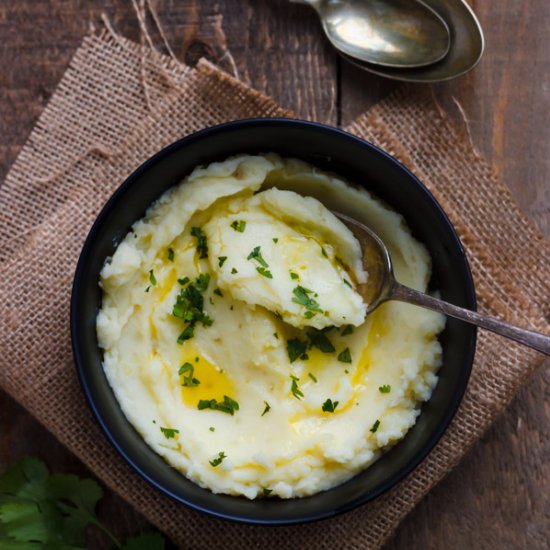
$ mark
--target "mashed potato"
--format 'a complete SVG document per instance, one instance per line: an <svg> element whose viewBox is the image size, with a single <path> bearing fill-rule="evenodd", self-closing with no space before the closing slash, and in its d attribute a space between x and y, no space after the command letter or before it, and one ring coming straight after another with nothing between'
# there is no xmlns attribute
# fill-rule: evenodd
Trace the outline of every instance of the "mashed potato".
<svg viewBox="0 0 550 550"><path fill-rule="evenodd" d="M372 463L382 451L400 440L415 422L420 402L428 399L437 381L436 371L441 362L441 348L436 336L444 327L444 316L399 302L386 303L365 319L366 305L355 288L369 278L362 267L360 246L351 233L326 207L348 213L372 227L389 246L398 280L425 291L430 275L430 259L425 248L411 236L401 217L365 192L302 162L266 155L236 157L196 170L179 185L164 194L134 226L101 271L102 306L97 319L98 342L104 352L103 369L126 416L151 447L195 483L214 491L253 498L260 496L301 497L338 485Z"/></svg>

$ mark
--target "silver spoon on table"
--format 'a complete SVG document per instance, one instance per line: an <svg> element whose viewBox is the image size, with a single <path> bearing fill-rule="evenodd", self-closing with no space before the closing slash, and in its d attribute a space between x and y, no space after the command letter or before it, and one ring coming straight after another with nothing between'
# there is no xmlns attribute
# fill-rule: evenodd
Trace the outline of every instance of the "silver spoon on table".
<svg viewBox="0 0 550 550"><path fill-rule="evenodd" d="M368 280L366 284L359 286L358 290L367 303L367 313L372 311L385 301L392 300L398 300L437 311L494 332L530 347L545 354L550 356L550 336L530 330L520 328L490 316L459 307L405 286L396 281L393 272L392 262L387 248L381 239L370 229L356 220L342 214L334 212L336 216L340 218L352 231L362 247L364 267L368 274Z"/></svg>
<svg viewBox="0 0 550 550"><path fill-rule="evenodd" d="M449 50L451 42L449 29L445 21L431 8L419 0L291 0L295 2L308 4L316 10L320 18L326 35L337 49L351 57L374 65L397 68L412 68L430 65L444 58Z"/></svg>

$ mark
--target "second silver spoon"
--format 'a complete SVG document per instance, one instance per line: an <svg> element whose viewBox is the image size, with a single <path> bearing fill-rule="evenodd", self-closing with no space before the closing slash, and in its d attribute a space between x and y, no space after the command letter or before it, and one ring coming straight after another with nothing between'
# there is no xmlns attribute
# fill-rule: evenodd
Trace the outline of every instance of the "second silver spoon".
<svg viewBox="0 0 550 550"><path fill-rule="evenodd" d="M432 9L419 0L292 0L296 2L309 4L316 10L321 20L325 33L334 46L342 52L356 59L376 65L397 68L415 68L433 64L445 57L450 47L450 31L444 20Z"/></svg>

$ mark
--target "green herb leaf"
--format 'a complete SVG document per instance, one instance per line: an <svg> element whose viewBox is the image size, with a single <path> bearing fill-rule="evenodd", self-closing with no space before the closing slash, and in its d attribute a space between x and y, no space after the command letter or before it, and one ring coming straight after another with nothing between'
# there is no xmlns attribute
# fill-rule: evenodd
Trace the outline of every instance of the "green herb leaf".
<svg viewBox="0 0 550 550"><path fill-rule="evenodd" d="M297 280L299 279L299 275L296 273L292 271L288 272L290 273L290 278L293 280Z"/></svg>
<svg viewBox="0 0 550 550"><path fill-rule="evenodd" d="M265 496L269 496L269 494L271 494L273 490L268 488L263 488L263 493Z"/></svg>
<svg viewBox="0 0 550 550"><path fill-rule="evenodd" d="M334 402L329 398L324 402L322 406L322 410L323 412L327 412L334 413L337 406L339 402L338 401L334 401Z"/></svg>
<svg viewBox="0 0 550 550"><path fill-rule="evenodd" d="M209 429L209 431L214 432L215 432L215 427L211 426Z"/></svg>
<svg viewBox="0 0 550 550"><path fill-rule="evenodd" d="M380 425L380 420L377 419L374 423L372 427L370 429L371 432L374 433L377 431Z"/></svg>
<svg viewBox="0 0 550 550"><path fill-rule="evenodd" d="M352 325L346 325L346 326L341 333L342 336L346 336L352 334L354 329Z"/></svg>
<svg viewBox="0 0 550 550"><path fill-rule="evenodd" d="M347 348L341 352L337 357L338 361L345 363L352 363L352 359L351 354L349 348Z"/></svg>
<svg viewBox="0 0 550 550"><path fill-rule="evenodd" d="M203 311L204 305L204 299L202 294L208 287L210 280L210 274L201 274L196 278L195 282L190 284L181 290L177 297L171 313L176 317L183 319L188 325L179 336L177 342L180 344L194 336L194 329L197 322L199 322L205 327L212 326L213 320Z"/></svg>
<svg viewBox="0 0 550 550"><path fill-rule="evenodd" d="M194 324L190 324L182 331L178 337L177 342L179 345L183 344L186 340L191 339L194 335L194 330L195 326Z"/></svg>
<svg viewBox="0 0 550 550"><path fill-rule="evenodd" d="M200 274L199 274L196 280L195 285L198 291L200 292L204 292L208 287L210 280L210 275L206 273L202 273Z"/></svg>
<svg viewBox="0 0 550 550"><path fill-rule="evenodd" d="M219 297L223 297L223 295L222 291L218 288L217 288L212 292L215 294L219 296Z"/></svg>
<svg viewBox="0 0 550 550"><path fill-rule="evenodd" d="M269 267L269 266L262 256L262 255L260 251L261 246L256 246L252 251L247 257L247 260L254 260L258 262L262 266L265 268Z"/></svg>
<svg viewBox="0 0 550 550"><path fill-rule="evenodd" d="M276 332L274 333L273 334L274 338L279 339L278 333Z"/></svg>
<svg viewBox="0 0 550 550"><path fill-rule="evenodd" d="M197 227L191 227L191 235L197 239L197 250L200 259L207 258L208 256L208 251L207 238L205 234L201 228Z"/></svg>
<svg viewBox="0 0 550 550"><path fill-rule="evenodd" d="M321 351L325 353L332 353L336 351L335 347L333 345L324 333L320 332L309 332L308 337L310 340L310 345L317 348Z"/></svg>
<svg viewBox="0 0 550 550"><path fill-rule="evenodd" d="M237 269L236 268L232 268L231 273L234 274L238 273Z"/></svg>
<svg viewBox="0 0 550 550"><path fill-rule="evenodd" d="M271 410L271 407L267 401L264 401L265 405L265 407L261 415L262 416L263 416Z"/></svg>
<svg viewBox="0 0 550 550"><path fill-rule="evenodd" d="M172 262L174 261L175 255L174 250L172 248L168 248L168 260Z"/></svg>
<svg viewBox="0 0 550 550"><path fill-rule="evenodd" d="M277 244L279 239L278 238L274 238L272 239L275 244Z"/></svg>
<svg viewBox="0 0 550 550"><path fill-rule="evenodd" d="M325 249L323 248L325 247L321 247L321 250L323 257L328 258L328 255Z"/></svg>
<svg viewBox="0 0 550 550"><path fill-rule="evenodd" d="M170 439L175 438L176 435L179 434L179 430L171 428L164 427L160 427L160 430L166 438L166 439Z"/></svg>
<svg viewBox="0 0 550 550"><path fill-rule="evenodd" d="M313 312L317 312L322 313L323 311L320 307L318 302L308 296L314 292L299 285L293 289L294 298L293 296L292 301L303 306L307 309Z"/></svg>
<svg viewBox="0 0 550 550"><path fill-rule="evenodd" d="M318 379L310 372L309 371L308 375L311 380L315 383L318 383Z"/></svg>
<svg viewBox="0 0 550 550"><path fill-rule="evenodd" d="M185 286L186 284L190 282L190 278L186 276L185 277L177 279L177 281L181 286Z"/></svg>
<svg viewBox="0 0 550 550"><path fill-rule="evenodd" d="M343 280L344 284L345 284L349 287L353 289L352 285L347 279L343 278Z"/></svg>
<svg viewBox="0 0 550 550"><path fill-rule="evenodd" d="M391 391L391 385L383 385L379 387L380 394L381 393L390 393Z"/></svg>
<svg viewBox="0 0 550 550"><path fill-rule="evenodd" d="M303 359L306 354L306 351L308 346L307 342L296 339L292 339L287 341L287 351L290 362L292 363L300 358Z"/></svg>
<svg viewBox="0 0 550 550"><path fill-rule="evenodd" d="M219 402L215 399L205 400L200 400L197 407L200 410L208 409L215 410L229 414L233 416L235 412L239 410L239 404L234 400L224 394L224 398L223 402Z"/></svg>
<svg viewBox="0 0 550 550"><path fill-rule="evenodd" d="M292 381L291 386L291 391L295 398L296 397L299 401L304 395L303 393L298 386L297 382L300 380L296 377L292 375L290 377Z"/></svg>
<svg viewBox="0 0 550 550"><path fill-rule="evenodd" d="M188 373L188 375L184 376L183 382L182 386L187 387L195 387L201 384L199 380L193 376L194 372L194 368L192 364L186 361L180 368L178 372L179 375L184 375L182 374Z"/></svg>
<svg viewBox="0 0 550 550"><path fill-rule="evenodd" d="M218 457L214 459L209 461L209 462L212 467L216 467L220 465L223 461L227 457L223 451L218 453Z"/></svg>
<svg viewBox="0 0 550 550"><path fill-rule="evenodd" d="M149 272L149 280L151 284L151 285L155 286L157 283L157 281L155 277L153 269L152 268Z"/></svg>
<svg viewBox="0 0 550 550"><path fill-rule="evenodd" d="M256 267L257 272L261 275L267 278L272 279L273 277L271 272L265 268L263 267Z"/></svg>
<svg viewBox="0 0 550 550"><path fill-rule="evenodd" d="M222 256L218 257L218 266L221 268L227 259L227 256Z"/></svg>
<svg viewBox="0 0 550 550"><path fill-rule="evenodd" d="M243 233L245 229L246 225L246 221L242 220L234 220L230 225L235 231Z"/></svg>
<svg viewBox="0 0 550 550"><path fill-rule="evenodd" d="M147 294L150 290L150 286L146 286L148 287L145 289L145 291Z"/></svg>

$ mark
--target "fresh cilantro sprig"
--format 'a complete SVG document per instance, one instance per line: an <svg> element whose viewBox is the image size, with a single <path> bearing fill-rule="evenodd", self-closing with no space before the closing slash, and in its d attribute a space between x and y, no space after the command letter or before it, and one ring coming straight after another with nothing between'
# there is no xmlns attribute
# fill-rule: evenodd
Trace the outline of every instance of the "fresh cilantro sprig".
<svg viewBox="0 0 550 550"><path fill-rule="evenodd" d="M51 474L46 466L41 460L34 458L24 458L0 476L0 547L12 550L56 549L73 550L86 548L86 535L89 525L99 530L110 540L111 545L120 550L163 550L165 546L165 538L159 533L146 533L130 539L123 543L97 518L95 510L98 502L103 496L103 489L93 479L83 479L74 475L60 474Z"/></svg>

